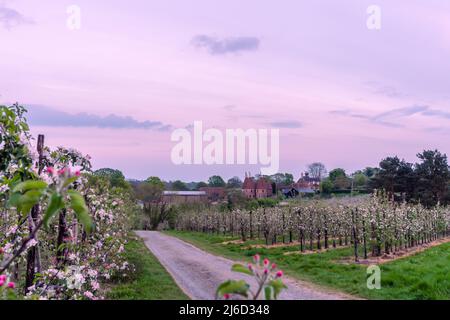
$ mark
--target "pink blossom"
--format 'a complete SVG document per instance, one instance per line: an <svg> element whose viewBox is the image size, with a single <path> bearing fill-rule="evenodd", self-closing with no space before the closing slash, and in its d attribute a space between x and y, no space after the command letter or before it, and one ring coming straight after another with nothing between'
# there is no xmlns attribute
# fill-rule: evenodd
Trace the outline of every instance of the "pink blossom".
<svg viewBox="0 0 450 320"><path fill-rule="evenodd" d="M100 286L98 282L94 281L91 282L92 289L96 291L97 290L101 287Z"/></svg>
<svg viewBox="0 0 450 320"><path fill-rule="evenodd" d="M248 268L251 272L253 270L253 266L250 262L248 265Z"/></svg>
<svg viewBox="0 0 450 320"><path fill-rule="evenodd" d="M2 287L3 286L5 282L2 280L0 280L0 287Z"/></svg>
<svg viewBox="0 0 450 320"><path fill-rule="evenodd" d="M4 249L0 247L0 254L3 254L4 253Z"/></svg>
<svg viewBox="0 0 450 320"><path fill-rule="evenodd" d="M264 266L268 266L270 262L266 257L263 262L264 264Z"/></svg>
<svg viewBox="0 0 450 320"><path fill-rule="evenodd" d="M15 283L13 282L9 282L7 285L8 288L13 289L15 288Z"/></svg>
<svg viewBox="0 0 450 320"><path fill-rule="evenodd" d="M264 273L266 276L269 272L269 270L268 269L264 269Z"/></svg>
<svg viewBox="0 0 450 320"><path fill-rule="evenodd" d="M255 254L253 258L255 262L255 263L259 263L260 259L260 257L257 253L256 256Z"/></svg>
<svg viewBox="0 0 450 320"><path fill-rule="evenodd" d="M60 177L61 176L65 174L66 170L66 168L63 168L59 170L58 169L57 173Z"/></svg>
<svg viewBox="0 0 450 320"><path fill-rule="evenodd" d="M75 176L79 177L81 174L79 170L78 169L75 173Z"/></svg>
<svg viewBox="0 0 450 320"><path fill-rule="evenodd" d="M7 277L6 275L0 275L0 281L6 281Z"/></svg>
<svg viewBox="0 0 450 320"><path fill-rule="evenodd" d="M276 269L277 266L274 262L271 267L272 270Z"/></svg>
<svg viewBox="0 0 450 320"><path fill-rule="evenodd" d="M54 173L54 168L52 167L48 167L47 166L46 171L49 175L53 175Z"/></svg>
<svg viewBox="0 0 450 320"><path fill-rule="evenodd" d="M279 270L276 274L276 276L277 278L281 278L283 275L283 271Z"/></svg>
<svg viewBox="0 0 450 320"><path fill-rule="evenodd" d="M226 293L224 295L224 299L228 300L229 298L230 300L230 294Z"/></svg>
<svg viewBox="0 0 450 320"><path fill-rule="evenodd" d="M94 297L93 293L89 291L85 291L87 292L84 292L84 296L87 297L87 298L92 300Z"/></svg>

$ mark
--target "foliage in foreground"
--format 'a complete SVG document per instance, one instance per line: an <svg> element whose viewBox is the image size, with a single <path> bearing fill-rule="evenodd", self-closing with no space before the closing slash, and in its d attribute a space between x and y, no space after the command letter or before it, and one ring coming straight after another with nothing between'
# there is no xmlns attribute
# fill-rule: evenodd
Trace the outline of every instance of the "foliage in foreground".
<svg viewBox="0 0 450 320"><path fill-rule="evenodd" d="M216 292L216 299L222 297L227 300L232 298L234 296L238 296L254 300L260 299L260 295L263 294L266 300L270 300L277 299L282 290L287 289L281 278L283 276L283 272L277 269L276 263L271 263L266 257L261 264L260 256L257 253L253 258L254 264L250 263L246 267L240 264L234 264L231 270L237 272L251 276L256 280L257 286L252 290L251 286L244 280L228 280L219 285Z"/></svg>
<svg viewBox="0 0 450 320"><path fill-rule="evenodd" d="M31 146L32 138L28 131L24 108L16 105L10 107L0 106L0 209L0 275L8 280L8 288L15 293L28 299L96 299L104 297L100 283L105 282L114 275L125 275L130 269L130 264L122 257L128 225L129 195L119 190L112 190L100 179L93 179L90 173L90 158L81 154L76 150L60 147L53 151L43 146L43 136L39 136L37 148L38 154L33 153ZM13 294L2 294L1 298L11 298ZM19 292L19 286L24 289Z"/></svg>

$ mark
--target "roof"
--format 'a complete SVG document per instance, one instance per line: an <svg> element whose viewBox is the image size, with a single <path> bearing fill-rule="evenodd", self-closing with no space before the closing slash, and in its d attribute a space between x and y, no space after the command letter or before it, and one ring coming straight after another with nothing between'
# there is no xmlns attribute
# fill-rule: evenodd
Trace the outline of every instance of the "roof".
<svg viewBox="0 0 450 320"><path fill-rule="evenodd" d="M163 195L168 196L172 195L177 196L202 196L206 195L206 192L204 191L165 191L164 190Z"/></svg>
<svg viewBox="0 0 450 320"><path fill-rule="evenodd" d="M305 174L301 176L297 183L306 182L320 182L320 178L312 177L308 175L310 174L306 173Z"/></svg>
<svg viewBox="0 0 450 320"><path fill-rule="evenodd" d="M270 183L264 178L260 178L257 182L256 185L256 189L272 189L272 187Z"/></svg>
<svg viewBox="0 0 450 320"><path fill-rule="evenodd" d="M246 177L243 183L242 189L255 189L256 185L254 178L250 177Z"/></svg>

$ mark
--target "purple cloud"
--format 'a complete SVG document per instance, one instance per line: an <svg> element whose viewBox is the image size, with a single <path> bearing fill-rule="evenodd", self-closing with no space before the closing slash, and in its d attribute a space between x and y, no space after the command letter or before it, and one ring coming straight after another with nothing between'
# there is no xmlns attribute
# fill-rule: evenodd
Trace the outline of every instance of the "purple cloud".
<svg viewBox="0 0 450 320"><path fill-rule="evenodd" d="M30 24L34 23L32 20L26 17L19 12L14 9L8 8L1 4L0 5L0 25L7 29L10 29L19 25L26 24Z"/></svg>
<svg viewBox="0 0 450 320"><path fill-rule="evenodd" d="M27 107L28 111L28 120L30 124L38 126L61 127L95 127L102 128L125 129L142 129L164 131L170 130L172 126L163 123L159 121L140 121L128 116L120 116L113 114L104 117L92 114L85 113L71 114L66 112L43 106L32 105Z"/></svg>
<svg viewBox="0 0 450 320"><path fill-rule="evenodd" d="M303 124L301 122L295 121L277 121L269 123L269 125L275 128L289 128L291 129L295 128L299 128L303 127Z"/></svg>
<svg viewBox="0 0 450 320"><path fill-rule="evenodd" d="M198 35L193 38L191 42L193 46L200 48L204 48L208 49L209 53L213 55L223 55L229 53L236 53L244 51L255 51L259 48L260 42L259 38L253 37L233 37L221 39L216 38L211 36L203 35Z"/></svg>

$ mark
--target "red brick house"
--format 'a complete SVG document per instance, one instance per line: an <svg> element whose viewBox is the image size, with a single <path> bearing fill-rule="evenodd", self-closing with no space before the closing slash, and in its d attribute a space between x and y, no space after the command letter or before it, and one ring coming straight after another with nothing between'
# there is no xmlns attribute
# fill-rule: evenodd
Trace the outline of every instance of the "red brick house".
<svg viewBox="0 0 450 320"><path fill-rule="evenodd" d="M245 196L250 199L252 198L256 198L256 183L254 178L246 175L246 177L243 183L243 185L242 190Z"/></svg>
<svg viewBox="0 0 450 320"><path fill-rule="evenodd" d="M257 180L249 175L246 174L245 180L244 180L242 189L243 193L247 198L252 199L267 198L273 196L273 191L271 182L266 179L267 178L262 177Z"/></svg>
<svg viewBox="0 0 450 320"><path fill-rule="evenodd" d="M319 178L310 177L308 173L302 173L300 178L296 184L295 183L295 188L297 189L301 189L305 190L309 189L315 191L319 190L320 188L320 182L321 182Z"/></svg>

